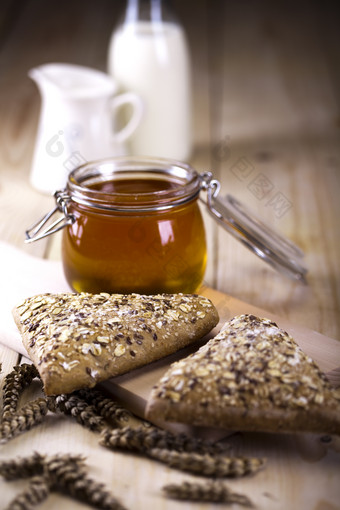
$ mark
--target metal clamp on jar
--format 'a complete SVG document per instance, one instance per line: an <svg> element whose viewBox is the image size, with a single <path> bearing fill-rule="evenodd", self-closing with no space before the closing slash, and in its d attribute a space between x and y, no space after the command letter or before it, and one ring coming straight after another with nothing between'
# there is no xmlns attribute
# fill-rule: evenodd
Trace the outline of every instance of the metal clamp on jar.
<svg viewBox="0 0 340 510"><path fill-rule="evenodd" d="M69 284L75 291L128 293L133 292L151 294L158 293L195 292L203 281L207 257L205 231L198 201L204 202L211 214L223 227L257 255L277 270L297 280L304 281L306 270L300 263L304 253L288 240L280 236L257 219L239 202L229 195L223 198L219 196L220 185L210 172L199 174L189 165L171 160L137 157L124 157L86 163L70 173L66 188L55 193L56 207L26 232L26 242L35 241L63 229L62 256L64 271ZM55 220L51 221L56 212L63 214ZM206 194L205 200L200 196L202 191Z"/></svg>

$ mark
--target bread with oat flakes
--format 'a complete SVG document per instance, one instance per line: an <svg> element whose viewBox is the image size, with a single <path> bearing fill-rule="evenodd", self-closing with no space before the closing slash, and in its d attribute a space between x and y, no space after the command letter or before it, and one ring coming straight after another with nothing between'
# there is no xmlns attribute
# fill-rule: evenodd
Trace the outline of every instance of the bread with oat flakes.
<svg viewBox="0 0 340 510"><path fill-rule="evenodd" d="M271 321L250 315L242 315L233 318L224 326L219 334L193 354L173 364L153 389L148 402L146 414L146 418L189 423L193 425L214 426L232 430L282 432L305 432L340 433L340 391L333 388L314 361L301 350L291 336Z"/></svg>
<svg viewBox="0 0 340 510"><path fill-rule="evenodd" d="M136 294L126 295L112 294L66 293L64 294L46 294L30 297L14 309L13 314L27 352L39 371L47 395L66 393L85 387L93 387L98 382L126 372L161 358L178 350L203 337L219 322L218 313L211 301L203 296L179 294L145 296Z"/></svg>

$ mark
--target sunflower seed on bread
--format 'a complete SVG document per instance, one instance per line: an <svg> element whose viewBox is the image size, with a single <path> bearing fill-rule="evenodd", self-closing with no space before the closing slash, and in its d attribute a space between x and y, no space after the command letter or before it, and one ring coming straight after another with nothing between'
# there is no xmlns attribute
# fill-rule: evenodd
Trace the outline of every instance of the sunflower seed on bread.
<svg viewBox="0 0 340 510"><path fill-rule="evenodd" d="M98 382L126 372L161 358L178 350L203 337L219 322L218 313L211 301L203 296L180 294L166 294L149 296L135 294L127 295L113 294L66 293L62 294L43 294L28 298L13 310L14 319L22 336L23 343L31 359L39 371L47 395L66 393L82 388L95 386Z"/></svg>
<svg viewBox="0 0 340 510"><path fill-rule="evenodd" d="M219 334L193 354L171 365L159 382L152 390L147 406L146 417L151 420L161 418L167 421L183 422L195 425L222 427L231 430L283 432L305 432L340 433L340 391L333 388L314 361L302 351L290 335L281 329L269 319L258 318L253 315L242 315L233 318L224 326Z"/></svg>

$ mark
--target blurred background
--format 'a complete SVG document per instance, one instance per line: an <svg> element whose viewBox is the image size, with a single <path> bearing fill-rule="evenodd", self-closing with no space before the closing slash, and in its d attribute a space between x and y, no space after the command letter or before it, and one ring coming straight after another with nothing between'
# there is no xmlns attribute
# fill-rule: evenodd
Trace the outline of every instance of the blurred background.
<svg viewBox="0 0 340 510"><path fill-rule="evenodd" d="M192 60L194 118L193 131L195 150L205 149L208 142L213 165L216 159L221 160L234 145L247 144L255 140L257 156L268 157L264 141L279 139L288 143L297 136L310 137L337 134L340 128L339 109L339 93L340 77L339 52L340 34L337 2L310 0L291 1L243 0L204 0L190 1L172 0L171 6L186 32ZM20 133L24 133L28 124L33 131L39 114L39 95L36 87L26 75L29 69L46 62L66 62L84 65L106 71L110 37L113 30L123 15L126 3L122 0L61 0L54 2L39 0L2 0L0 19L0 106L2 119L10 114L17 121L11 124L11 133L1 122L1 160L15 171L26 161L26 171L33 146L22 146Z"/></svg>

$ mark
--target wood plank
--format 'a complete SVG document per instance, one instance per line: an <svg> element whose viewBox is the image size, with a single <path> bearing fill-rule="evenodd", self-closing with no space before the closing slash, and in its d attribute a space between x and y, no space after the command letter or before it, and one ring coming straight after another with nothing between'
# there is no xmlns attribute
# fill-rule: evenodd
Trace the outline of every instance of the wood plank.
<svg viewBox="0 0 340 510"><path fill-rule="evenodd" d="M226 162L222 180L222 189L227 190L249 207L255 215L300 246L305 251L305 264L309 270L306 286L291 281L278 275L255 257L229 235L220 229L218 233L219 257L217 288L261 307L288 317L294 322L307 325L311 328L323 332L329 336L340 338L338 306L340 276L338 263L340 248L337 223L339 212L339 203L336 192L340 188L339 173L323 164L321 173L321 165L326 149L322 147L313 149L313 161L309 155L310 146L301 147L303 153L275 145L271 149L271 161L258 163L249 148L244 152L237 147L233 148L233 158L230 163ZM287 209L281 217L275 209L275 195L282 192L282 201L286 200ZM252 166L252 174L243 178L237 170L237 164L241 168L241 160ZM261 199L261 187L257 188L255 182L261 180L272 189ZM299 194L295 187L297 182L303 183L304 194ZM327 143L331 153L335 154L339 151L333 144ZM319 196L324 196L320 202L315 199L316 189Z"/></svg>
<svg viewBox="0 0 340 510"><path fill-rule="evenodd" d="M250 5L243 2L234 2L224 11L220 11L224 23L223 60L219 73L211 79L223 85L222 115L215 117L223 151L216 153L214 162L222 185L222 192L232 194L248 206L256 215L301 246L306 254L306 263L309 269L308 286L302 286L280 277L229 236L219 229L215 243L218 248L219 257L213 287L285 317L336 338L340 339L340 318L338 310L340 281L339 266L340 245L337 222L339 214L339 135L337 123L339 108L329 59L325 58L333 35L326 36L327 26L325 20L331 17L331 6L328 2L323 9L316 4L300 2L292 19L290 8L284 9L281 3L262 2ZM339 47L331 46L331 55L339 54Z"/></svg>

